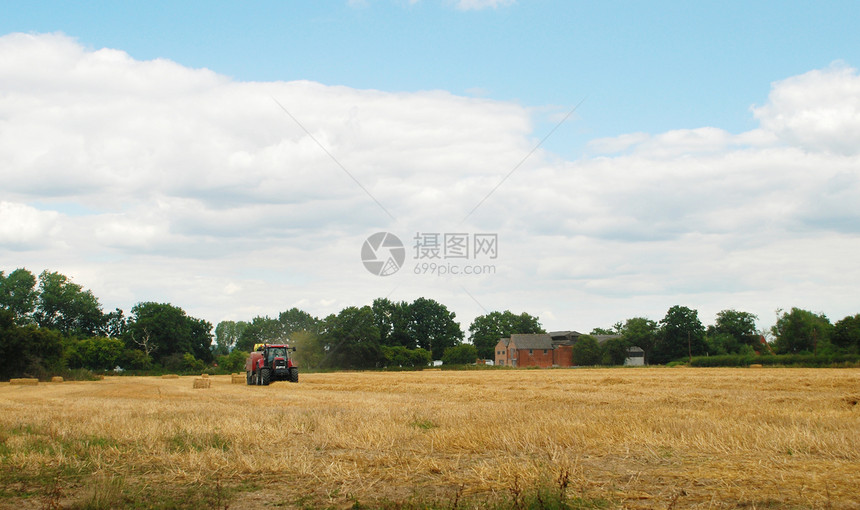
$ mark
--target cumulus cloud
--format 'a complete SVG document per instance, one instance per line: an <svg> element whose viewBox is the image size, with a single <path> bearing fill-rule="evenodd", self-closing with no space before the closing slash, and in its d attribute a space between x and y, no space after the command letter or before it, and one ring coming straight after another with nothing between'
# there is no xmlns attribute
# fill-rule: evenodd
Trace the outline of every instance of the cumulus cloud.
<svg viewBox="0 0 860 510"><path fill-rule="evenodd" d="M812 151L824 151L847 155L860 155L860 77L857 70L841 64L835 64L828 69L812 71L774 83L767 105L753 108L753 114L761 123L762 127L772 132L787 143Z"/></svg>
<svg viewBox="0 0 860 510"><path fill-rule="evenodd" d="M816 298L815 309L835 308L831 315L846 314L860 275L852 264L860 221L860 154L857 149L858 74L854 69L839 65L774 83L766 103L752 111L761 126L742 134L709 127L654 133L632 133L591 142L589 157L566 162L537 151L463 223L463 218L536 144L531 109L513 103L457 96L444 91L402 93L335 87L307 81L248 83L163 60L139 61L117 49L88 49L63 34L14 34L0 39L0 235L0 267L62 270L94 290L108 307L130 307L138 300L167 300L211 321L246 318L298 306L320 316L382 296L408 300L427 295L446 304L466 323L485 309L546 311L548 329L602 327L634 314L658 317L677 302L700 308L704 318L722 308L747 306L760 315L778 306L805 306L785 299ZM385 229L402 237L411 255L415 232L493 232L500 235L496 274L456 279L415 275L415 260L387 280L370 274L361 266L360 247L366 236ZM353 178L395 218L381 210ZM492 8L495 2L462 3Z"/></svg>
<svg viewBox="0 0 860 510"><path fill-rule="evenodd" d="M59 228L60 214L54 211L41 211L27 205L19 203L0 201L0 246L18 250L34 249L50 245L53 237Z"/></svg>

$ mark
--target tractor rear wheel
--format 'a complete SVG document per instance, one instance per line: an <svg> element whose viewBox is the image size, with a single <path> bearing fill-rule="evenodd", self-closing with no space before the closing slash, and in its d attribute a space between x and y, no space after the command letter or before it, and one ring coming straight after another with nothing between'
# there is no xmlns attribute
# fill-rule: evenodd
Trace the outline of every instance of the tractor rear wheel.
<svg viewBox="0 0 860 510"><path fill-rule="evenodd" d="M246 384L248 385L252 385L253 381L252 376L250 371L246 371Z"/></svg>
<svg viewBox="0 0 860 510"><path fill-rule="evenodd" d="M270 384L271 382L271 378L272 374L271 370L267 369L261 369L261 384L266 386Z"/></svg>
<svg viewBox="0 0 860 510"><path fill-rule="evenodd" d="M289 378L290 382L297 383L298 381L298 369L294 367L290 369L289 374Z"/></svg>

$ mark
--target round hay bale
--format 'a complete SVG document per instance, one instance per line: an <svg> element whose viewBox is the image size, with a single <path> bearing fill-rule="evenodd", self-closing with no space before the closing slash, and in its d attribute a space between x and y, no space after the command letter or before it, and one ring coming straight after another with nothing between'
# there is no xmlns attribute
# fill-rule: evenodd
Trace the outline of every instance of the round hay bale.
<svg viewBox="0 0 860 510"><path fill-rule="evenodd" d="M211 384L211 380L202 378L197 378L194 380L193 387L195 389L205 389L210 388Z"/></svg>
<svg viewBox="0 0 860 510"><path fill-rule="evenodd" d="M761 368L764 366L761 364L753 364L749 365L749 368Z"/></svg>
<svg viewBox="0 0 860 510"><path fill-rule="evenodd" d="M52 383L60 383L64 382L64 381L63 377L59 376L53 376L51 380Z"/></svg>
<svg viewBox="0 0 860 510"><path fill-rule="evenodd" d="M40 382L35 378L14 378L10 380L10 384L15 385L36 385Z"/></svg>
<svg viewBox="0 0 860 510"><path fill-rule="evenodd" d="M165 374L160 377L163 379L175 379L179 377L177 374Z"/></svg>

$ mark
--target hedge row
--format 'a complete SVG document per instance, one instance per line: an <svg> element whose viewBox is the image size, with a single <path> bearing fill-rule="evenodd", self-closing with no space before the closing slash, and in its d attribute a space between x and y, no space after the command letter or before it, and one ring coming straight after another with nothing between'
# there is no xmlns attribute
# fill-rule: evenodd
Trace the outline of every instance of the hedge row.
<svg viewBox="0 0 860 510"><path fill-rule="evenodd" d="M860 366L860 355L854 354L833 354L823 355L801 354L777 355L765 355L761 356L736 354L736 355L701 356L692 358L691 366L698 367L743 367L755 364L766 366L819 367Z"/></svg>

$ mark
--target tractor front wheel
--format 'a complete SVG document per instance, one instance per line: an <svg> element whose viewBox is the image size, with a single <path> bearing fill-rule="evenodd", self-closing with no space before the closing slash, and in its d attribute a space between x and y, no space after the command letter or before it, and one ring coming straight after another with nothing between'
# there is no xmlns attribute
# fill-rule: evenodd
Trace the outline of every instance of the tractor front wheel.
<svg viewBox="0 0 860 510"><path fill-rule="evenodd" d="M272 374L271 370L267 369L261 369L261 380L262 385L264 385L268 386L271 382L271 378Z"/></svg>
<svg viewBox="0 0 860 510"><path fill-rule="evenodd" d="M289 373L289 378L290 382L297 383L299 374L298 373L298 369L294 367L291 367Z"/></svg>

